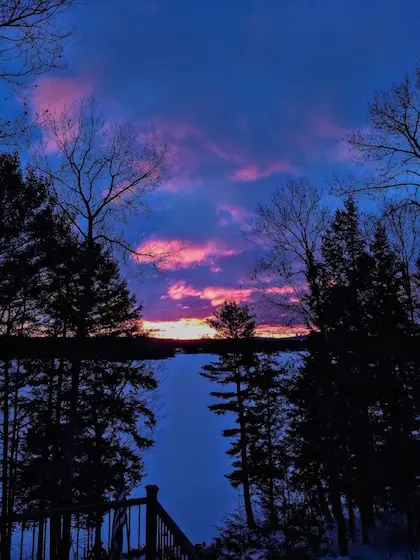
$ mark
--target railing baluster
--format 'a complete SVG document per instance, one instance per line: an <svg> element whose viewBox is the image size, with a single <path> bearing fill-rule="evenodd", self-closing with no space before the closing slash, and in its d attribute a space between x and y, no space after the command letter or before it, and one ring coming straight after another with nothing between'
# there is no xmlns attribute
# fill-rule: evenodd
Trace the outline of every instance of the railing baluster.
<svg viewBox="0 0 420 560"><path fill-rule="evenodd" d="M35 536L36 524L34 521L32 536L32 544L31 559L34 560L35 541Z"/></svg>
<svg viewBox="0 0 420 560"><path fill-rule="evenodd" d="M43 525L43 557L42 555L43 560L46 558L46 547L47 533L48 519L45 519Z"/></svg>
<svg viewBox="0 0 420 560"><path fill-rule="evenodd" d="M22 560L23 556L23 541L25 529L25 522L23 522L22 525L21 535L20 544L20 560Z"/></svg>
<svg viewBox="0 0 420 560"><path fill-rule="evenodd" d="M113 510L111 509L109 510L108 521L108 542L107 546L108 552L109 554L111 552L110 548L111 538L111 517L113 513Z"/></svg>
<svg viewBox="0 0 420 560"><path fill-rule="evenodd" d="M128 510L127 529L127 552L130 553L131 549L130 543L131 533L131 507L129 507Z"/></svg>
<svg viewBox="0 0 420 560"><path fill-rule="evenodd" d="M79 560L79 552L80 532L80 515L79 513L76 517L76 560Z"/></svg>
<svg viewBox="0 0 420 560"><path fill-rule="evenodd" d="M138 534L137 545L137 549L140 550L141 544L141 505L138 505Z"/></svg>

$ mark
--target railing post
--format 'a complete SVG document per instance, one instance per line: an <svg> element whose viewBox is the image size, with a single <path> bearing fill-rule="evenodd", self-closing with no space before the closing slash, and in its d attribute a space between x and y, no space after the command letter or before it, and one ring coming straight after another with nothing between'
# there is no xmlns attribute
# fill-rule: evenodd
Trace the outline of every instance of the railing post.
<svg viewBox="0 0 420 560"><path fill-rule="evenodd" d="M147 502L146 507L146 560L157 560L157 510L158 494L159 488L155 485L146 485Z"/></svg>

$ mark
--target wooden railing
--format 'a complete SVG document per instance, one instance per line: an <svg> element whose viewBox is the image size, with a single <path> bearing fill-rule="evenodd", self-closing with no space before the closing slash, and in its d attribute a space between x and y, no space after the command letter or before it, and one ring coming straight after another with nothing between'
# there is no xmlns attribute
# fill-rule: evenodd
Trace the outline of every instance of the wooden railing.
<svg viewBox="0 0 420 560"><path fill-rule="evenodd" d="M111 558L111 543L112 525L115 513L121 506L127 511L127 522L123 529L120 553L112 556L113 559L178 560L200 560L199 552L158 501L158 486L150 485L146 487L147 496L123 501L86 505L75 505L65 508L53 510L21 513L13 515L9 522L9 540L7 548L3 545L0 560L56 560L85 560L97 558ZM69 544L64 550L61 543L65 542L63 534L65 522L70 529ZM95 555L95 548L99 543L102 555Z"/></svg>

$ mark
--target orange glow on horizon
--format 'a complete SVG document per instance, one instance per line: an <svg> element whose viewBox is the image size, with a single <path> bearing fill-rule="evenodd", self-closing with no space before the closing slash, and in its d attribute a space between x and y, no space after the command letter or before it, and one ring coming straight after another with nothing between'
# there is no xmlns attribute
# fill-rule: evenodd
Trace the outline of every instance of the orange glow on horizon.
<svg viewBox="0 0 420 560"><path fill-rule="evenodd" d="M170 321L143 321L143 327L151 336L164 339L187 340L197 340L203 338L214 338L215 332L207 323L207 318L181 318L181 319ZM290 327L275 325L259 325L256 329L256 336L267 338L285 338L300 335L304 335L309 332L305 327L298 325L299 326Z"/></svg>
<svg viewBox="0 0 420 560"><path fill-rule="evenodd" d="M214 330L206 323L206 319L190 318L182 318L174 321L143 321L143 328L152 336L158 338L184 340L188 340L199 339L205 337L214 337Z"/></svg>

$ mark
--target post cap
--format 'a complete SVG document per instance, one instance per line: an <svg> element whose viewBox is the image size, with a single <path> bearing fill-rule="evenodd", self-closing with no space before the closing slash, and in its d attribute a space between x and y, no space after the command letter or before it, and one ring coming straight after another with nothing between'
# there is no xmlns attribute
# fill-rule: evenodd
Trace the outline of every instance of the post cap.
<svg viewBox="0 0 420 560"><path fill-rule="evenodd" d="M145 486L147 495L152 495L157 496L159 489L158 485L150 484Z"/></svg>

